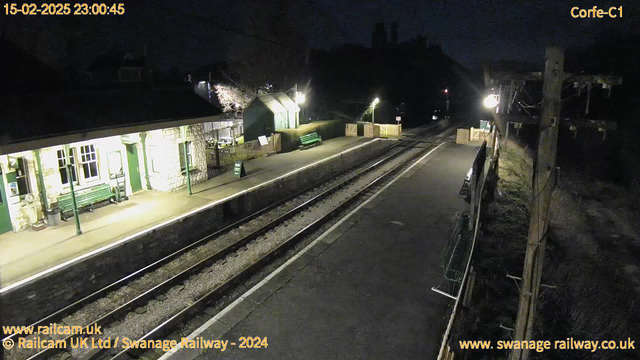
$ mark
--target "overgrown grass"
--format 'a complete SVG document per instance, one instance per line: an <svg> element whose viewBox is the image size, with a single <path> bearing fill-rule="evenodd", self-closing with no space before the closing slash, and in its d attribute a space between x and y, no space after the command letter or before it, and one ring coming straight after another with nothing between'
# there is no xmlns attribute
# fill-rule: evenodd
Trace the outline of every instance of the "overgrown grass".
<svg viewBox="0 0 640 360"><path fill-rule="evenodd" d="M457 340L490 340L494 341L510 339L510 333L502 327L512 328L518 303L518 285L506 275L521 276L528 229L532 166L531 159L526 150L510 141L506 149L502 149L499 171L499 178L495 200L489 209L489 220L485 222L481 235L476 245L473 264L476 276L471 308L463 310L456 322L453 339L454 349L457 349ZM495 359L506 358L509 353L499 350L479 350L464 353L470 359Z"/></svg>
<svg viewBox="0 0 640 360"><path fill-rule="evenodd" d="M571 337L577 340L640 340L640 270L640 248L638 242L625 234L632 233L634 229L625 229L625 219L633 219L638 215L633 208L637 199L630 200L623 189L608 183L590 181L577 171L569 176L563 174L558 188L554 191L550 212L550 230L547 242L542 283L556 285L556 289L543 289L537 310L533 338L541 340L562 340ZM452 345L457 349L457 340L511 340L513 333L500 327L514 328L520 289L514 280L507 278L507 274L521 277L528 231L532 168L531 153L511 142L501 158L496 200L490 207L490 216L478 241L473 265L477 273L471 308L463 310L455 323ZM602 350L592 353L585 350L557 350L531 354L532 359L638 359L640 351ZM464 352L464 359L506 359L509 352L494 350L478 350Z"/></svg>

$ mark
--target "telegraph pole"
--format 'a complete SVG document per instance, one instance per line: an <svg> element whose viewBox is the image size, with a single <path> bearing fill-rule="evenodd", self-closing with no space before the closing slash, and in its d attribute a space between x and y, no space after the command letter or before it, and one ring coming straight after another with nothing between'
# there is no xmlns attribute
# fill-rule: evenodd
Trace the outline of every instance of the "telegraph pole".
<svg viewBox="0 0 640 360"><path fill-rule="evenodd" d="M546 51L546 56L543 89L543 108L540 123L540 132L536 160L534 164L532 203L528 239L523 272L521 289L516 324L515 341L531 340L533 326L542 273L548 225L549 209L550 205L555 167L560 116L562 84L563 80L564 50L558 47L549 47ZM511 354L511 360L527 360L529 355L529 349L514 349Z"/></svg>

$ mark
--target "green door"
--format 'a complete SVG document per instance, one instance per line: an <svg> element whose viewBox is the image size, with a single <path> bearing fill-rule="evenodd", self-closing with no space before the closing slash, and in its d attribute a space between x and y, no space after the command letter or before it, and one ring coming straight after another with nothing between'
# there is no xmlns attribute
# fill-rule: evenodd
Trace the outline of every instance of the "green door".
<svg viewBox="0 0 640 360"><path fill-rule="evenodd" d="M126 147L127 151L128 167L130 179L131 184L132 192L136 192L142 189L139 167L137 148L135 144L127 144Z"/></svg>
<svg viewBox="0 0 640 360"><path fill-rule="evenodd" d="M12 230L11 220L8 206L4 183L1 170L0 171L0 233L4 233Z"/></svg>

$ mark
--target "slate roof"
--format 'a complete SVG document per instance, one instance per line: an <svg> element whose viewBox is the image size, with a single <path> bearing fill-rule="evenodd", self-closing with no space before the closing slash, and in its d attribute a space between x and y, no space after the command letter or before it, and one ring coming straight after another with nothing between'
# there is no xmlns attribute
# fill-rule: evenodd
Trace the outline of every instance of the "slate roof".
<svg viewBox="0 0 640 360"><path fill-rule="evenodd" d="M79 92L51 93L24 95L0 98L0 145L5 145L75 133L176 120L181 120L214 116L221 114L221 110L215 107L194 93L191 86L176 88L151 88L121 89Z"/></svg>
<svg viewBox="0 0 640 360"><path fill-rule="evenodd" d="M259 101L265 104L265 105L271 112L276 113L289 111L296 112L300 110L298 106L293 102L289 96L284 93L272 93L268 94L263 94L257 95L252 102Z"/></svg>

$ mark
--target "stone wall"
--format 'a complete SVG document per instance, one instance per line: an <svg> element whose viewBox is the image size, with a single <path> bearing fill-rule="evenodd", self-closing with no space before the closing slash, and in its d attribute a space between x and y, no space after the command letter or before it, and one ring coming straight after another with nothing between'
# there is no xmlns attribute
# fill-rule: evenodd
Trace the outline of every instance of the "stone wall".
<svg viewBox="0 0 640 360"><path fill-rule="evenodd" d="M147 146L151 187L156 190L167 191L174 191L186 187L187 183L186 173L182 172L180 166L180 144L184 141L179 127L165 129L148 132ZM207 162L203 126L202 124L190 125L187 134L187 140L191 142L192 164L190 171L192 185L202 182L207 181Z"/></svg>
<svg viewBox="0 0 640 360"><path fill-rule="evenodd" d="M225 226L292 194L292 193L333 178L338 174L355 166L364 160L384 150L392 142L382 141L372 141L363 146L330 159L314 166L264 184L250 192L231 199L223 203L217 203L181 219L154 229L102 252L77 262L70 266L58 269L39 278L2 294L3 319L5 323L16 325L27 325L57 310L61 304L66 304L76 301L101 288Z"/></svg>

